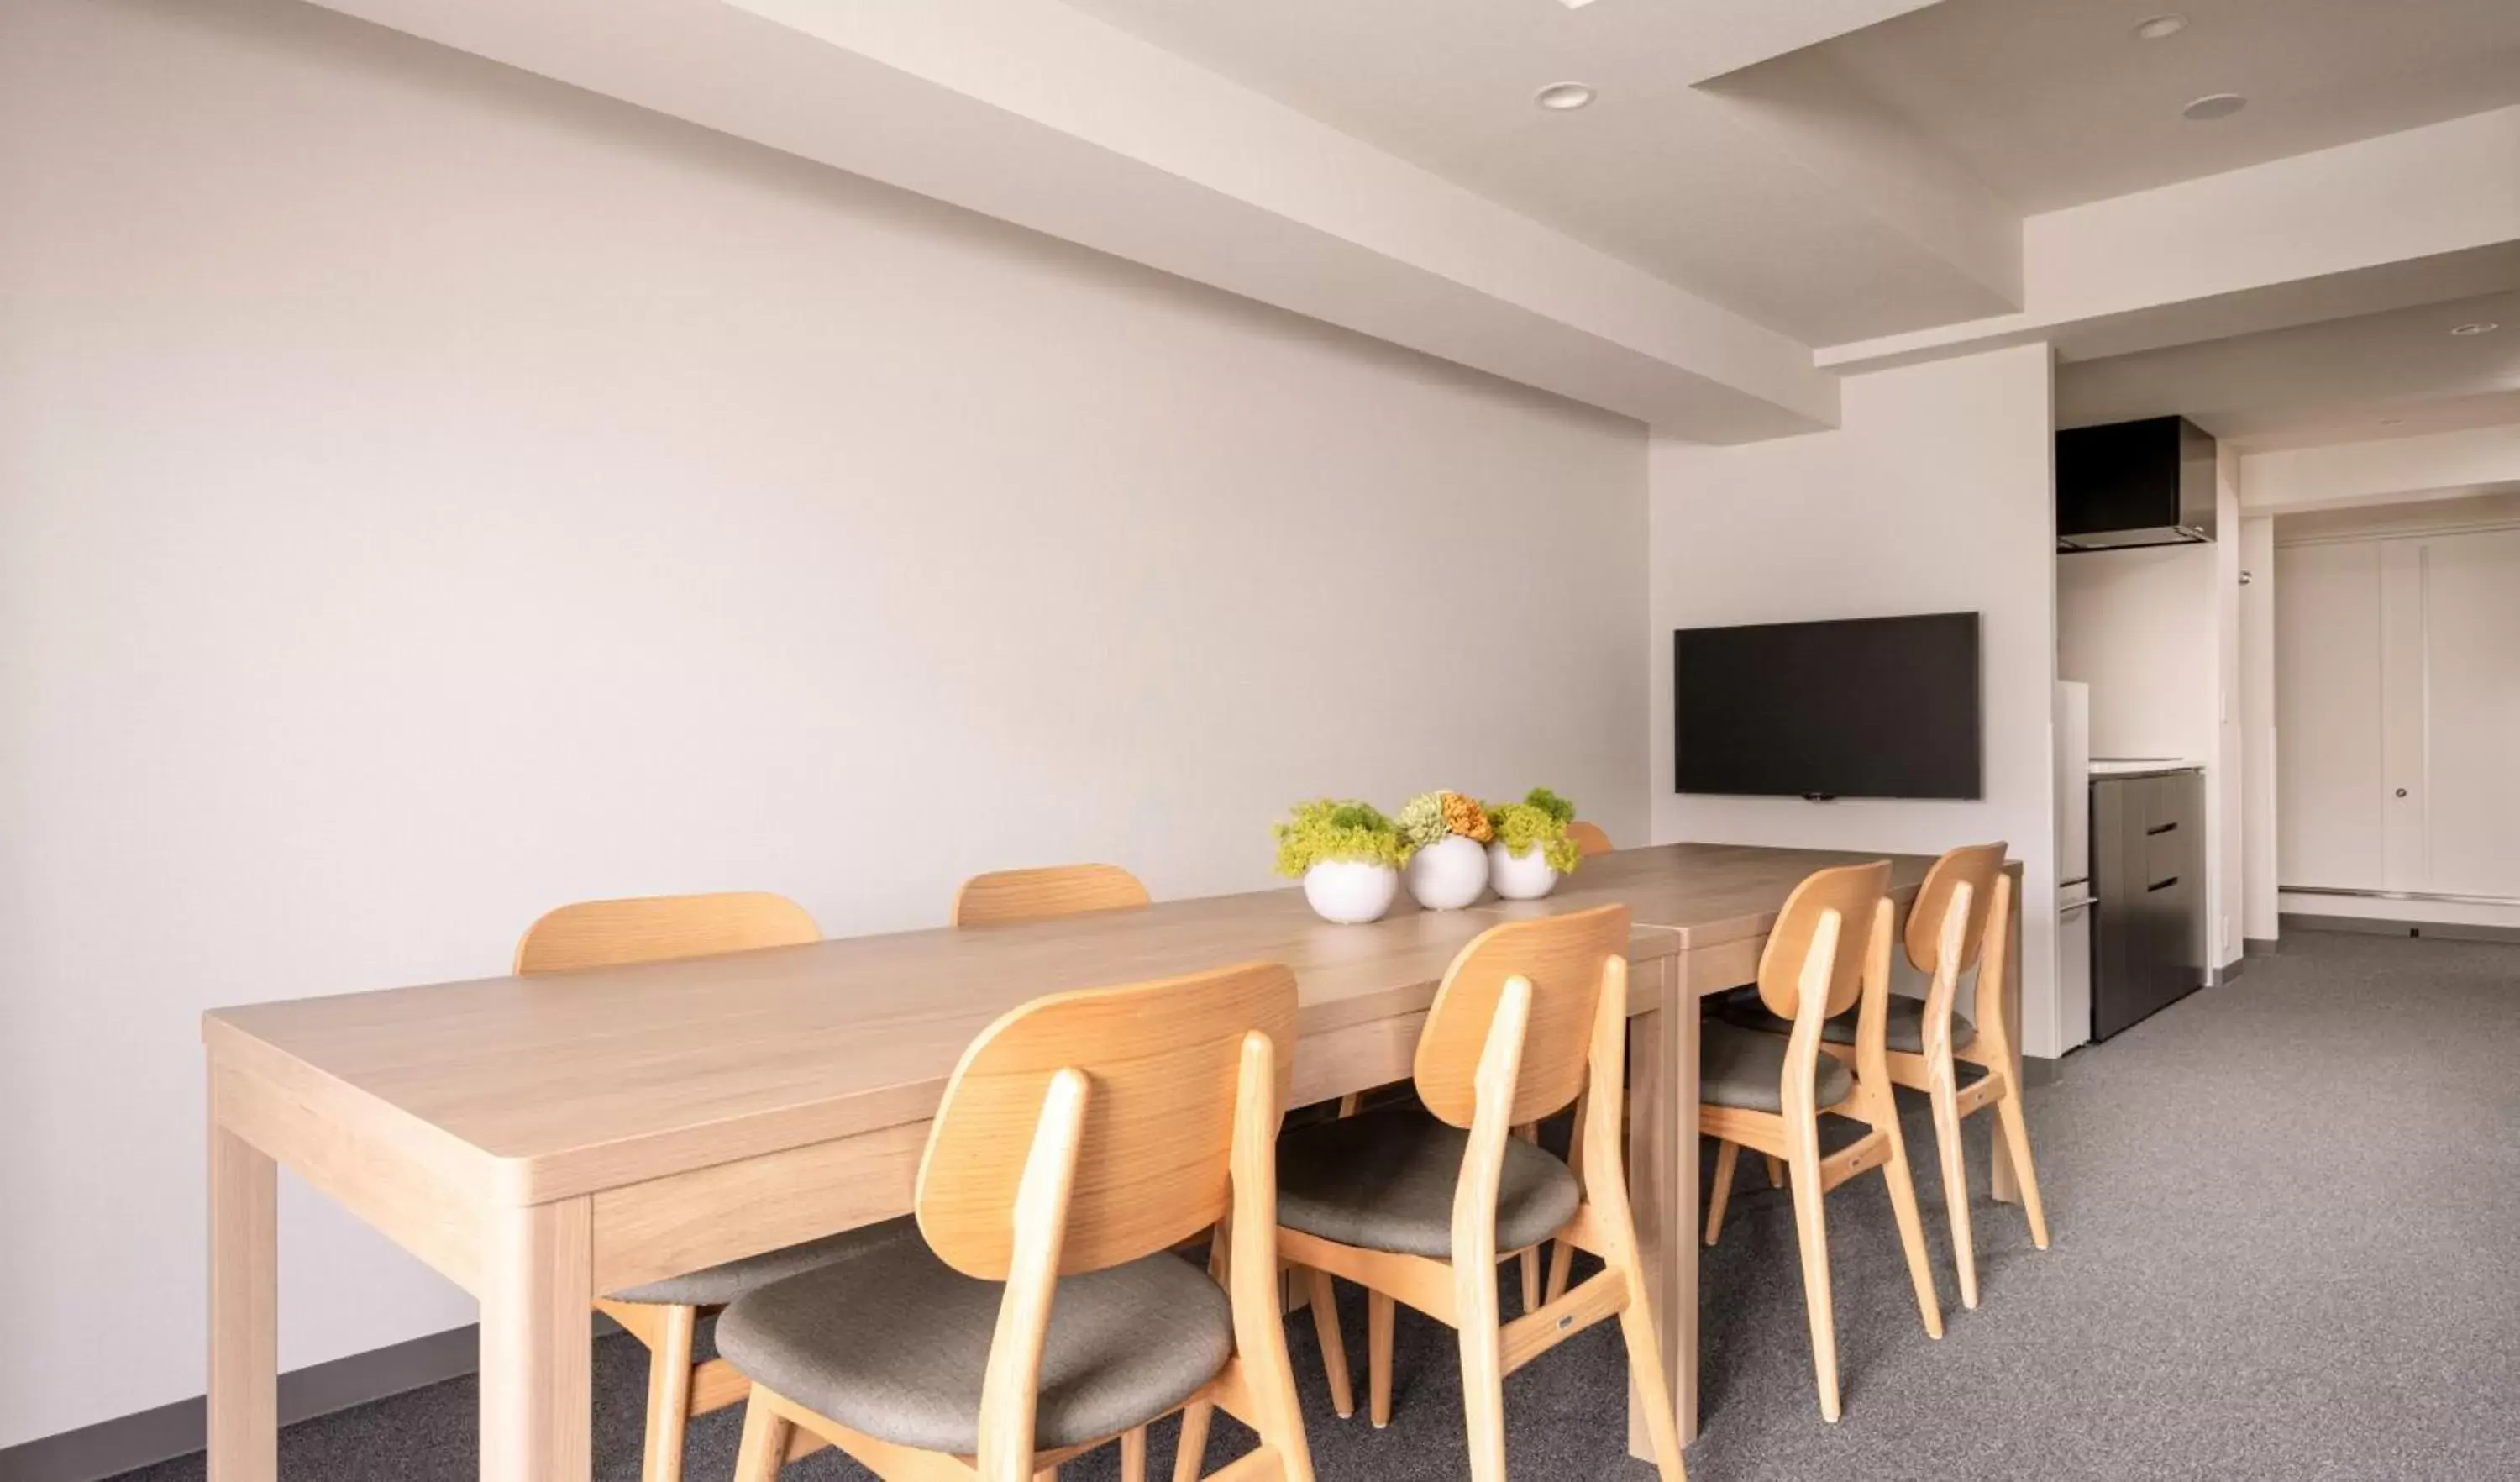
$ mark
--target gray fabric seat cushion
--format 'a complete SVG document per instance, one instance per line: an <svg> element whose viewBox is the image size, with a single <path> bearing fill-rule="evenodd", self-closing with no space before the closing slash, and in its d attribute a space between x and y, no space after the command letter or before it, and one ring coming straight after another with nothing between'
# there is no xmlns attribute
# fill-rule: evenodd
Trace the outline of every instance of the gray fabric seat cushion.
<svg viewBox="0 0 2520 1482"><path fill-rule="evenodd" d="M1923 1054L1924 1002L1911 997L1893 996L1887 1000L1885 1044L1888 1050L1919 1055ZM1754 994L1746 1002L1723 1001L1718 1008L1724 1020L1737 1026L1780 1035L1790 1033L1790 1022L1772 1013ZM1829 1043L1851 1046L1855 1043L1857 1013L1852 1010L1823 1021L1822 1036ZM1971 1044L1975 1037L1974 1025L1955 1008L1952 1020L1953 1045L1956 1050Z"/></svg>
<svg viewBox="0 0 2520 1482"><path fill-rule="evenodd" d="M1703 1103L1775 1113L1781 1111L1780 1094L1787 1041L1781 1036L1745 1029L1718 1019L1702 1025L1699 1100ZM1845 1064L1826 1055L1819 1055L1815 1069L1816 1106L1825 1108L1841 1100L1854 1089L1854 1074Z"/></svg>
<svg viewBox="0 0 2520 1482"><path fill-rule="evenodd" d="M690 1274L674 1277L608 1294L610 1300L627 1303L707 1307L727 1304L754 1289L833 1263L848 1260L899 1240L916 1237L915 1223L907 1216L822 1238L766 1252Z"/></svg>
<svg viewBox="0 0 2520 1482"><path fill-rule="evenodd" d="M966 1456L975 1453L983 1383L1004 1286L957 1273L915 1235L861 1256L755 1290L732 1304L716 1324L717 1350L748 1378L853 1429L894 1444ZM1058 1281L1042 1357L1036 1412L1036 1444L1052 1448L1095 1441L1151 1420L1182 1404L1221 1370L1233 1352L1231 1310L1225 1292L1198 1267L1165 1251L1126 1265Z"/></svg>
<svg viewBox="0 0 2520 1482"><path fill-rule="evenodd" d="M1279 1221L1286 1227L1356 1248L1446 1259L1452 1255L1451 1210L1469 1135L1413 1104L1299 1129L1282 1138L1279 1148ZM1560 1229L1579 1206L1581 1189L1565 1162L1517 1137L1507 1141L1498 1210L1498 1249L1503 1252L1538 1244Z"/></svg>

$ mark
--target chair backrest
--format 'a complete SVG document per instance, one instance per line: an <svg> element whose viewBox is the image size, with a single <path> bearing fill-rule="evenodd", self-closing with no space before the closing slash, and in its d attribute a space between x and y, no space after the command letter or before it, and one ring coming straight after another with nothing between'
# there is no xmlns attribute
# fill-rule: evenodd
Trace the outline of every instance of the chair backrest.
<svg viewBox="0 0 2520 1482"><path fill-rule="evenodd" d="M1978 961L1994 897L1994 880L2002 871L2007 845L1999 841L1954 849L1937 858L1919 888L1908 916L1904 935L1905 952L1913 966L1929 975L1938 968L1939 944L1956 884L1969 884L1969 916L1963 940L1965 952L1956 970L1965 973Z"/></svg>
<svg viewBox="0 0 2520 1482"><path fill-rule="evenodd" d="M1605 966L1611 958L1623 959L1631 933L1628 908L1614 905L1555 917L1509 922L1482 932L1459 953L1442 981L1417 1047L1413 1073L1419 1098L1436 1116L1457 1127L1469 1128L1476 1110L1476 1070L1507 980L1518 977L1531 983L1531 1003L1510 1120L1516 1126L1552 1114L1572 1102L1585 1087L1587 1056Z"/></svg>
<svg viewBox="0 0 2520 1482"><path fill-rule="evenodd" d="M1292 973L1282 966L1257 963L1150 983L1055 994L1011 1010L971 1042L947 1088L921 1165L915 1204L919 1227L936 1255L961 1272L982 1280L1006 1280L1015 1254L1015 1202L1054 1079L1082 1077L1085 1103L1058 1267L1060 1276L1102 1270L1152 1254L1219 1222L1231 1206L1230 1164L1244 1039L1257 1032L1275 1043L1276 1100L1268 1115L1274 1130L1289 1088L1296 1035L1297 993Z"/></svg>
<svg viewBox="0 0 2520 1482"><path fill-rule="evenodd" d="M1567 833L1584 857L1593 857L1613 852L1615 846L1606 831L1597 825L1581 819L1568 823Z"/></svg>
<svg viewBox="0 0 2520 1482"><path fill-rule="evenodd" d="M1142 883L1126 870L1104 863L988 872L966 880L956 893L951 924L961 927L1034 921L1084 913L1148 905L1151 898Z"/></svg>
<svg viewBox="0 0 2520 1482"><path fill-rule="evenodd" d="M518 944L513 970L521 975L580 968L661 961L817 942L823 938L815 921L801 906L780 895L766 892L725 892L581 902L555 909L534 921Z"/></svg>
<svg viewBox="0 0 2520 1482"><path fill-rule="evenodd" d="M1833 1016L1854 1006L1861 990L1864 959L1870 936L1875 909L1887 889L1890 868L1886 861L1822 870L1804 878L1788 897L1772 927L1761 956L1757 980L1760 998L1770 1011L1789 1021L1797 1016L1806 953L1822 917L1833 910L1840 920L1824 1012Z"/></svg>

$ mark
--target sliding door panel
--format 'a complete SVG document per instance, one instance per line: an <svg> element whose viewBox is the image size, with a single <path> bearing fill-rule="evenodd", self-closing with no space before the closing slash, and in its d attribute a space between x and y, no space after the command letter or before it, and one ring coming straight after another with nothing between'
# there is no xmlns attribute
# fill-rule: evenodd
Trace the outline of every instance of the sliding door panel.
<svg viewBox="0 0 2520 1482"><path fill-rule="evenodd" d="M2277 772L2278 879L2282 884L2386 889L2381 658L2381 542L2362 541L2277 548L2274 631L2277 733L2282 754Z"/></svg>
<svg viewBox="0 0 2520 1482"><path fill-rule="evenodd" d="M2424 542L2423 612L2426 723L2422 731L2429 801L2424 817L2428 890L2520 898L2520 529L2437 537Z"/></svg>
<svg viewBox="0 0 2520 1482"><path fill-rule="evenodd" d="M2394 540L2381 542L2380 606L2382 796L2382 883L2393 891L2428 890L2425 823L2431 794L2425 769L2427 692L2425 622L2425 545L2414 540Z"/></svg>

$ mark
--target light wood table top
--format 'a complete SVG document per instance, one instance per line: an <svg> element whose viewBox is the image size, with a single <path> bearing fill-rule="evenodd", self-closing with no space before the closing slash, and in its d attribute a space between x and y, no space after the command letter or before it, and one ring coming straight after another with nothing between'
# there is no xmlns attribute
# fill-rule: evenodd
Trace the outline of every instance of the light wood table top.
<svg viewBox="0 0 2520 1482"><path fill-rule="evenodd" d="M1319 921L1295 889L1204 898L1012 926L914 931L683 961L369 992L211 1010L203 1026L212 1053L250 1062L275 1053L446 1135L490 1162L480 1173L511 1201L537 1202L688 1167L695 1133L723 1157L850 1135L928 1117L963 1048L999 1013L1043 993L1185 973L1243 960L1285 963L1301 984L1305 1036L1425 1009L1451 958L1497 920L1627 902L1640 924L1630 954L1640 963L1697 947L1761 938L1791 884L1815 869L1873 855L1687 844L1622 851L1590 860L1550 898L1431 914L1404 905L1380 922L1347 927ZM1929 860L1896 859L1893 879L1912 890Z"/></svg>
<svg viewBox="0 0 2520 1482"><path fill-rule="evenodd" d="M1507 917L1545 915L1612 903L1627 904L1637 924L1673 932L1679 950L1692 952L1748 941L1764 941L1786 896L1806 876L1822 869L1885 859L1891 862L1890 895L1905 908L1933 862L1932 856L1777 848L1747 845L1687 843L1622 850L1591 859L1548 897L1536 902L1488 901L1482 909Z"/></svg>

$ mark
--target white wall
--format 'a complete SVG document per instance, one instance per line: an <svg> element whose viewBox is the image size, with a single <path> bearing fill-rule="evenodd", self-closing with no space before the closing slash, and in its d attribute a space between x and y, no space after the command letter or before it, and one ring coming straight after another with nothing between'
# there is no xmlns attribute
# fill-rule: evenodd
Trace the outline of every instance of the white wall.
<svg viewBox="0 0 2520 1482"><path fill-rule="evenodd" d="M1726 449L1656 439L1652 453L1653 817L1656 841L1700 840L1927 852L2000 836L2025 864L2024 1051L2058 1055L2054 999L2055 807L2051 731L2055 646L2050 355L2042 344L1849 379L1840 430ZM1672 793L1671 632L1684 626L1945 611L1982 612L1986 796L1978 802L1851 799L1829 803Z"/></svg>
<svg viewBox="0 0 2520 1482"><path fill-rule="evenodd" d="M2091 685L2091 745L2093 756L2166 756L2202 763L2205 768L2207 909L2212 964L2225 966L2242 953L2241 887L2245 870L2246 763L2241 716L2240 458L2227 446L2217 460L2218 538L2212 543L2069 554L2057 559L2058 677Z"/></svg>
<svg viewBox="0 0 2520 1482"><path fill-rule="evenodd" d="M834 934L934 924L968 872L1086 857L1126 862L1166 897L1269 885L1267 823L1304 795L1559 786L1623 840L1646 833L1646 441L1641 427L308 8L23 0L0 10L0 1447L200 1393L202 1335L199 1010L215 1005L495 972L534 915L567 898L741 885L792 893ZM292 1368L471 1321L469 1300L295 1185L285 1195L282 1361Z"/></svg>
<svg viewBox="0 0 2520 1482"><path fill-rule="evenodd" d="M2272 518L2260 516L2241 520L2239 560L2250 580L2240 593L2241 607L2244 824L2244 864L2241 876L2243 932L2246 939L2270 943L2278 937L2277 872L2277 744L2274 636L2276 582Z"/></svg>
<svg viewBox="0 0 2520 1482"><path fill-rule="evenodd" d="M2241 459L2228 444L2218 449L2217 477L2218 516L2213 573L2218 672L2214 703L2216 748L2208 782L2209 837L2210 963L2221 967L2243 956L2246 884L2246 816L2250 786L2244 721L2245 688L2241 573L2244 555L2241 514Z"/></svg>
<svg viewBox="0 0 2520 1482"><path fill-rule="evenodd" d="M2211 763L2215 758L2214 694L2217 677L2215 549L2213 545L2182 545L2068 554L2057 559L2058 676L2092 685L2092 752L2095 756L2170 756Z"/></svg>
<svg viewBox="0 0 2520 1482"><path fill-rule="evenodd" d="M2408 518L2423 519L2425 507L2455 501L2458 496L2520 493L2520 424L2465 428L2408 436L2259 451L2244 456L2243 476L2249 513L2268 515L2337 512L2348 520L2368 522L2377 506L2404 505Z"/></svg>

